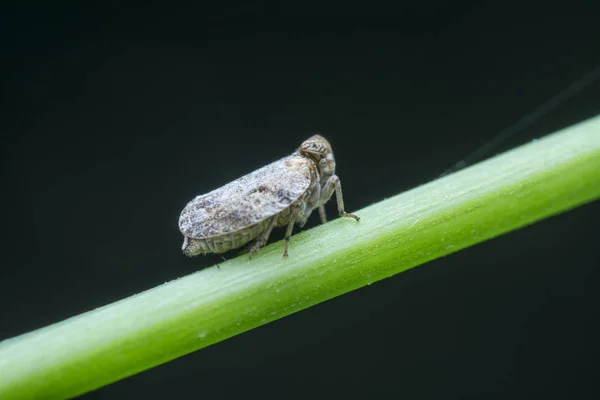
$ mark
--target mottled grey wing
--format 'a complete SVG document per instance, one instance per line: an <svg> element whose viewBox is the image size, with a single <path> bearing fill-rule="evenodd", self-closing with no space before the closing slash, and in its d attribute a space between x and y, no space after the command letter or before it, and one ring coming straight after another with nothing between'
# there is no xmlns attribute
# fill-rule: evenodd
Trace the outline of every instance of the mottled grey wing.
<svg viewBox="0 0 600 400"><path fill-rule="evenodd" d="M193 238L206 238L225 234L245 228L255 224L282 211L306 192L315 176L315 170L310 160L300 156L292 155L272 163L222 187L206 194L197 197L189 203L182 212L179 221L180 230L186 236Z"/></svg>

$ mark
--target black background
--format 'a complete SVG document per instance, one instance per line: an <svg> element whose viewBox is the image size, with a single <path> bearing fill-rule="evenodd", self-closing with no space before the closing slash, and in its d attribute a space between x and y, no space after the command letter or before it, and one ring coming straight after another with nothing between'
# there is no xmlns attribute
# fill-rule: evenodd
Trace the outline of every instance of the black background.
<svg viewBox="0 0 600 400"><path fill-rule="evenodd" d="M385 5L370 2L319 3L211 2L185 6L174 3L123 6L100 1L97 5L21 7L2 13L3 40L1 110L2 250L0 264L0 339L17 335L95 308L214 264L219 257L185 258L180 252L182 238L176 226L179 213L188 200L291 152L310 134L321 131L333 144L349 212L436 178L439 174L600 63L600 8L592 2L461 2ZM598 395L598 317L600 204L594 203L433 262L90 393L85 398L193 397L348 398L592 398ZM600 82L596 82L494 150L499 152L600 113Z"/></svg>

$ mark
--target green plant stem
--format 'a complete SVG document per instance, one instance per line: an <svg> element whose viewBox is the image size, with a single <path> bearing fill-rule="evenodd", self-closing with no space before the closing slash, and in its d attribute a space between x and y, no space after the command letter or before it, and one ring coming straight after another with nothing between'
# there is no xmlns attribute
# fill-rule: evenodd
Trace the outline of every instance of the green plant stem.
<svg viewBox="0 0 600 400"><path fill-rule="evenodd" d="M339 219L291 237L289 258L282 258L283 243L279 242L262 249L251 261L242 256L136 295L47 327L0 343L0 398L61 398L75 396L144 370L418 265L596 199L600 198L600 116L589 120L456 173L357 211L362 221ZM355 185L350 177L346 177L345 185Z"/></svg>

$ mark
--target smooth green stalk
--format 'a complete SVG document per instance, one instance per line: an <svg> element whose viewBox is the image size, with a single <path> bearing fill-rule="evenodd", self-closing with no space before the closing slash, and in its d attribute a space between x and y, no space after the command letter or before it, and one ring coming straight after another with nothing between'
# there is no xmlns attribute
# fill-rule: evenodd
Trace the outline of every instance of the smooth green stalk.
<svg viewBox="0 0 600 400"><path fill-rule="evenodd" d="M242 256L131 297L39 330L0 343L0 399L70 397L97 388L350 291L450 253L596 199L600 197L600 116L469 168L355 212L362 218L358 224L352 220L340 219L294 236L290 243L290 258L282 258L283 244L279 242L262 249L251 261Z"/></svg>

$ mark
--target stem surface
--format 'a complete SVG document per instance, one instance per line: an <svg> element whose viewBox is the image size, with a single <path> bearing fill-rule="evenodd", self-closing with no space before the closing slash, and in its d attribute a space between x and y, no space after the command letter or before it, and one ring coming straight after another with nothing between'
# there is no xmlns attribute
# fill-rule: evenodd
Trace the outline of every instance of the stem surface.
<svg viewBox="0 0 600 400"><path fill-rule="evenodd" d="M356 212L361 218L361 222L341 218L291 237L289 258L282 258L283 242L266 246L249 261L246 255L239 257L122 300L24 335L0 342L0 399L71 397L97 388L345 293L437 258L591 201L600 198L600 115L476 165L375 204Z"/></svg>

